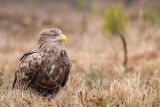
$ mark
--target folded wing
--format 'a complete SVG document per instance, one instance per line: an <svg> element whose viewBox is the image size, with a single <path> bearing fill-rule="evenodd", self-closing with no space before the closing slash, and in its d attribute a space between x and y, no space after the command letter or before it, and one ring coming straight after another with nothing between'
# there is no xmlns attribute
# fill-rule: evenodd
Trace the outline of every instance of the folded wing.
<svg viewBox="0 0 160 107"><path fill-rule="evenodd" d="M42 63L42 59L39 53L39 50L32 50L24 54L20 60L20 63L16 71L15 76L15 80L14 80L12 88L16 87L18 89L25 89L29 88L29 87L37 74L40 68Z"/></svg>

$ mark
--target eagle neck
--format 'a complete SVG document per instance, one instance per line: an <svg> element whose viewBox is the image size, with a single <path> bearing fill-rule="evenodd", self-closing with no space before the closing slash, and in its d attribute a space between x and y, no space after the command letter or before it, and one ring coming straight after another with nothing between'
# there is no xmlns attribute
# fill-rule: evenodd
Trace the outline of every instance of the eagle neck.
<svg viewBox="0 0 160 107"><path fill-rule="evenodd" d="M56 42L58 43L53 42L55 43L41 43L43 44L39 46L39 49L45 53L48 53L53 52L58 54L59 53L63 50L65 49L63 44Z"/></svg>

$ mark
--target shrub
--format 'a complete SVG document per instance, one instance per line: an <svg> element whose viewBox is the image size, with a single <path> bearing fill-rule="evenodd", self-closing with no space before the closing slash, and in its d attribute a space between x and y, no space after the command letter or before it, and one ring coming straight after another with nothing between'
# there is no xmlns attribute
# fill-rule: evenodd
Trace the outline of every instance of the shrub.
<svg viewBox="0 0 160 107"><path fill-rule="evenodd" d="M123 44L124 52L124 60L123 64L125 68L125 71L127 71L127 61L128 63L127 59L128 61L127 54L127 46L126 41L123 34L124 34L126 26L127 20L126 21L126 16L124 11L120 6L116 5L113 5L105 9L104 16L103 15L104 21L104 22L102 26L104 32L107 32L105 31L112 33L110 34L118 35L121 39Z"/></svg>
<svg viewBox="0 0 160 107"><path fill-rule="evenodd" d="M103 31L107 32L106 31L111 33L114 34L124 33L125 31L126 26L127 22L125 13L124 11L120 6L116 5L112 5L111 7L110 5L107 9L106 7L103 18L104 20L103 27L102 25Z"/></svg>

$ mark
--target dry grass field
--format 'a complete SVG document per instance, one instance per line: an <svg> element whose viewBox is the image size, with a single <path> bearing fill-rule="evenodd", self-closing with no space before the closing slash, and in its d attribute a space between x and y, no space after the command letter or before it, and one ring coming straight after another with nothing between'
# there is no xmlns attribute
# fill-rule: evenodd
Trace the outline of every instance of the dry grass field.
<svg viewBox="0 0 160 107"><path fill-rule="evenodd" d="M103 22L102 16L106 5L105 1L98 2L94 0L93 6L94 8L94 13L87 17L87 28L83 32L82 25L83 16L82 12L70 4L65 2L49 2L49 3L41 1L40 2L31 0L27 2L13 2L9 1L0 1L0 76L0 107L159 107L160 105L160 27L143 21L143 30L139 30L140 23L138 10L140 7L135 8L135 6L125 7L129 18L125 36L128 44L128 71L124 73L124 68L122 64L123 60L123 48L120 38L109 34L103 34L101 31L101 26ZM65 45L72 61L72 68L66 85L54 99L45 99L28 91L21 92L16 90L12 90L11 87L14 77L15 70L23 53L31 49L38 47L37 40L40 30L55 27L60 28L67 37L69 41Z"/></svg>

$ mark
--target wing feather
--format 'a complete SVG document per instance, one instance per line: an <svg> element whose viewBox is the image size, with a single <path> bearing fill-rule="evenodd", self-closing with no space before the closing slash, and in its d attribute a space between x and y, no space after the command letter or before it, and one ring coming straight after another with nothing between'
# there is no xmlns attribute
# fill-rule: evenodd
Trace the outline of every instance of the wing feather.
<svg viewBox="0 0 160 107"><path fill-rule="evenodd" d="M65 69L65 73L63 81L61 85L63 88L64 86L65 85L68 78L68 77L70 70L71 69L67 69L66 71Z"/></svg>
<svg viewBox="0 0 160 107"><path fill-rule="evenodd" d="M29 87L32 81L36 75L40 68L41 67L42 59L38 51L39 50L32 50L24 54L20 60L20 63L16 71L15 75L15 79L13 85L12 89L13 88L16 86L16 88L21 89L25 89Z"/></svg>
<svg viewBox="0 0 160 107"><path fill-rule="evenodd" d="M71 60L70 62L70 58L67 52L65 50L63 56L65 56L65 60L64 58L65 61L64 61L66 65L66 67L64 67L65 74L63 78L64 78L62 83L61 86L64 87L64 85L65 85L68 78L69 72L70 74L70 69L72 65Z"/></svg>
<svg viewBox="0 0 160 107"><path fill-rule="evenodd" d="M60 80L62 82L60 84L63 88L64 86L65 85L68 78L68 76L70 72L71 64L70 57L69 57L67 52L65 51L67 50L62 50L61 53L60 57L58 62L55 62L60 64L56 64L59 66L57 66L57 70L59 71L57 75L57 77L59 77L57 80ZM56 79L54 80L56 81Z"/></svg>

